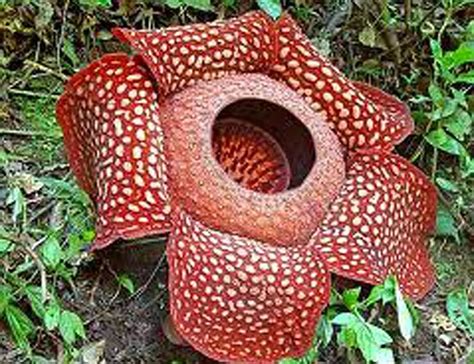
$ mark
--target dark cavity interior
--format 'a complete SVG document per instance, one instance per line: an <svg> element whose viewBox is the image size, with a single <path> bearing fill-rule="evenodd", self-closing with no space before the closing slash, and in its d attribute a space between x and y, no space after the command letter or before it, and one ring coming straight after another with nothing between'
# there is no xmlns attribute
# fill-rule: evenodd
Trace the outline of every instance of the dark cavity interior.
<svg viewBox="0 0 474 364"><path fill-rule="evenodd" d="M214 132L220 121L224 122L230 118L237 119L244 123L255 126L270 134L281 147L289 163L290 167L291 175L288 189L292 189L301 185L310 172L316 160L316 152L312 137L310 132L302 122L290 112L284 108L278 105L268 101L259 99L241 99L225 107L217 116L213 129Z"/></svg>

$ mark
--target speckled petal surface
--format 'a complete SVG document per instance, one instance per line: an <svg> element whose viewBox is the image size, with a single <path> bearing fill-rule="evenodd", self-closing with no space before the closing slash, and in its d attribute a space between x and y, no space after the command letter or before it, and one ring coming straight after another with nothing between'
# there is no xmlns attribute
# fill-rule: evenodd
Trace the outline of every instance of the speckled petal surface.
<svg viewBox="0 0 474 364"><path fill-rule="evenodd" d="M272 363L281 358L300 356L310 347L318 318L329 299L330 285L329 273L314 252L304 247L275 247L249 239L222 233L206 227L184 212L180 212L177 216L172 216L175 223L167 249L167 255L170 267L169 279L171 314L178 332L195 348L213 359L224 362Z"/></svg>
<svg viewBox="0 0 474 364"><path fill-rule="evenodd" d="M163 150L163 134L159 120L157 97L153 83L147 70L125 54L112 54L105 56L89 65L71 78L57 105L57 118L62 128L69 162L80 184L89 194L95 203L98 216L94 249L105 247L121 237L125 239L166 232L170 229L170 210L167 183L167 173Z"/></svg>
<svg viewBox="0 0 474 364"><path fill-rule="evenodd" d="M434 229L436 214L436 191L430 181L417 169L406 160L396 155L375 151L353 154L348 162L347 178L338 197L331 206L328 214L310 243L318 250L331 271L341 276L373 284L380 284L390 273L396 276L404 293L415 299L423 297L430 289L435 282L433 267L429 259L426 243L427 236Z"/></svg>
<svg viewBox="0 0 474 364"><path fill-rule="evenodd" d="M272 22L263 12L255 11L234 19L203 24L195 24L148 31L139 31L117 28L113 32L118 38L132 46L146 62L160 87L160 97L194 84L196 80L209 80L222 77L230 74L250 72L262 72L269 69L273 52Z"/></svg>
<svg viewBox="0 0 474 364"><path fill-rule="evenodd" d="M324 121L291 89L263 75L257 74L247 74L206 82L201 82L167 99L161 106L161 118L166 139L174 141L165 149L170 163L170 187L173 206L181 206L206 225L223 232L236 234L278 245L305 244L322 219L330 202L335 198L344 179L344 164L341 148L335 136ZM230 106L243 100L265 100L265 104L247 110L245 105L237 107L237 112L245 113L245 118L255 118L255 122L270 131L285 151L295 176L299 176L299 169L308 169L308 174L301 184L275 194L259 193L243 187L231 179L214 158L211 146L213 122ZM315 150L315 162L308 157L312 144ZM275 106L285 110L282 114L270 112ZM292 118L297 119L296 125L289 122ZM303 130L300 135L294 131ZM305 159L309 162L302 166ZM308 138L301 137L304 133Z"/></svg>
<svg viewBox="0 0 474 364"><path fill-rule="evenodd" d="M275 23L276 58L270 75L287 84L303 96L314 109L323 113L332 129L336 132L341 142L350 149L360 150L364 149L379 148L389 150L411 132L413 127L410 116L405 106L401 102L374 88L367 85L353 82L347 78L325 58L321 56L293 19L286 15ZM394 113L392 109L394 105L398 110ZM393 102L387 106L389 97Z"/></svg>

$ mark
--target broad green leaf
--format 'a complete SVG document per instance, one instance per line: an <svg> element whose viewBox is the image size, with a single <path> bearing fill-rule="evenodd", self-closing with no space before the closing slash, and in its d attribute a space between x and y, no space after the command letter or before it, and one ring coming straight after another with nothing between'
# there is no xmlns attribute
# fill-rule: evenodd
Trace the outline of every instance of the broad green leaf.
<svg viewBox="0 0 474 364"><path fill-rule="evenodd" d="M173 9L176 9L183 5L183 1L181 0L165 0L164 3L169 7Z"/></svg>
<svg viewBox="0 0 474 364"><path fill-rule="evenodd" d="M360 322L354 329L356 333L357 343L358 347L361 351L364 357L368 361L373 360L377 353L379 346L376 342L373 334L369 327L364 322Z"/></svg>
<svg viewBox="0 0 474 364"><path fill-rule="evenodd" d="M381 348L376 352L374 357L373 359L376 363L381 364L394 364L395 362L393 352L391 349L385 348Z"/></svg>
<svg viewBox="0 0 474 364"><path fill-rule="evenodd" d="M449 318L460 328L468 331L472 335L474 335L474 310L469 308L469 303L467 294L465 289L459 289L452 292L448 295L446 305L446 309L448 313Z"/></svg>
<svg viewBox="0 0 474 364"><path fill-rule="evenodd" d="M403 338L408 342L413 337L415 329L412 316L410 312L404 299L398 284L397 284L395 289L396 295L396 301L398 322L400 331Z"/></svg>
<svg viewBox="0 0 474 364"><path fill-rule="evenodd" d="M14 247L12 243L8 240L0 238L0 256L1 256L11 251L13 248Z"/></svg>
<svg viewBox="0 0 474 364"><path fill-rule="evenodd" d="M451 236L455 238L458 243L460 243L459 233L454 219L449 210L442 205L438 205L437 214L437 230L436 232L438 236Z"/></svg>
<svg viewBox="0 0 474 364"><path fill-rule="evenodd" d="M212 11L213 9L210 0L182 0L184 4L196 9L204 11Z"/></svg>
<svg viewBox="0 0 474 364"><path fill-rule="evenodd" d="M53 269L57 267L64 255L64 253L57 239L54 235L50 235L42 245L40 251L44 262L46 266Z"/></svg>
<svg viewBox="0 0 474 364"><path fill-rule="evenodd" d="M434 39L430 39L430 45L432 53L436 61L437 60L441 60L443 56L443 52L440 43L436 40Z"/></svg>
<svg viewBox="0 0 474 364"><path fill-rule="evenodd" d="M42 294L41 287L37 286L30 285L25 288L25 291L33 311L39 318L43 318L45 313L45 308L44 304L42 300Z"/></svg>
<svg viewBox="0 0 474 364"><path fill-rule="evenodd" d="M445 178L441 177L436 177L435 182L436 180L436 184L442 188L444 190L454 193L459 192L459 189L455 183Z"/></svg>
<svg viewBox="0 0 474 364"><path fill-rule="evenodd" d="M65 310L61 314L59 324L59 330L62 336L66 343L71 344L75 342L78 337L85 338L85 332L83 324L81 319L78 315L73 312Z"/></svg>
<svg viewBox="0 0 474 364"><path fill-rule="evenodd" d="M379 301L382 300L384 305L395 300L395 278L392 276L388 276L385 280L383 284L373 287L367 299L363 302L365 306L370 306Z"/></svg>
<svg viewBox="0 0 474 364"><path fill-rule="evenodd" d="M361 287L356 287L358 288L349 289L344 291L343 294L343 301L347 308L352 311L356 305L357 305L359 296L361 291Z"/></svg>
<svg viewBox="0 0 474 364"><path fill-rule="evenodd" d="M270 16L274 19L275 19L279 18L282 13L282 9L281 4L279 0L257 0L257 3L260 8Z"/></svg>
<svg viewBox="0 0 474 364"><path fill-rule="evenodd" d="M50 331L55 329L59 324L61 313L60 308L57 302L51 302L46 308L43 320L45 325L46 329Z"/></svg>
<svg viewBox="0 0 474 364"><path fill-rule="evenodd" d="M472 118L470 114L464 110L457 108L456 112L452 116L448 118L443 122L443 126L456 138L460 141L464 141L465 137L471 135L472 125Z"/></svg>
<svg viewBox="0 0 474 364"><path fill-rule="evenodd" d="M73 67L79 65L80 61L79 57L77 55L74 44L68 39L64 39L64 41L62 49L64 53L72 63Z"/></svg>
<svg viewBox="0 0 474 364"><path fill-rule="evenodd" d="M456 155L460 155L463 150L463 146L454 138L448 134L442 129L438 129L429 133L425 138L429 143L435 147L444 151L450 154Z"/></svg>
<svg viewBox="0 0 474 364"><path fill-rule="evenodd" d="M443 94L443 92L436 84L432 83L431 83L428 89L428 92L434 104L439 108L443 108L445 102L445 98Z"/></svg>
<svg viewBox="0 0 474 364"><path fill-rule="evenodd" d="M337 325L346 326L351 325L358 321L358 318L353 313L345 312L337 315L332 321L332 323Z"/></svg>
<svg viewBox="0 0 474 364"><path fill-rule="evenodd" d="M333 327L330 320L327 315L323 315L320 320L318 324L317 331L317 336L321 342L322 346L325 347L328 345L332 338L334 332Z"/></svg>
<svg viewBox="0 0 474 364"><path fill-rule="evenodd" d="M338 336L338 340L343 343L346 347L351 348L356 346L357 344L357 337L356 332L352 326L343 326L341 331Z"/></svg>
<svg viewBox="0 0 474 364"><path fill-rule="evenodd" d="M120 274L117 278L118 281L120 285L126 289L130 294L133 294L135 291L135 286L132 280L128 275L124 274Z"/></svg>
<svg viewBox="0 0 474 364"><path fill-rule="evenodd" d="M470 70L470 71L463 73L457 75L454 80L453 83L466 83L471 85L474 84L474 70Z"/></svg>
<svg viewBox="0 0 474 364"><path fill-rule="evenodd" d="M474 42L464 42L454 51L446 53L443 57L443 62L446 68L451 70L457 68L466 63L474 62Z"/></svg>
<svg viewBox="0 0 474 364"><path fill-rule="evenodd" d="M21 348L25 350L29 348L29 341L28 339L34 331L34 325L25 313L17 307L12 305L7 305L4 313L9 327L12 333L14 339L17 345Z"/></svg>
<svg viewBox="0 0 474 364"><path fill-rule="evenodd" d="M374 325L367 323L366 324L366 325L369 329L370 330L374 340L379 346L382 346L393 342L393 340L391 337L387 332L380 328Z"/></svg>

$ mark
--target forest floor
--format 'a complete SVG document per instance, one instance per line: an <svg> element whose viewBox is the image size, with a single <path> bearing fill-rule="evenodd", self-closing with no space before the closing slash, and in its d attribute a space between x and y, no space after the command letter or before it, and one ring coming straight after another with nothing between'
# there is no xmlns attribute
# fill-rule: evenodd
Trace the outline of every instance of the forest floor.
<svg viewBox="0 0 474 364"><path fill-rule="evenodd" d="M55 104L69 76L102 54L125 48L112 37L110 29L117 25L137 28L158 27L231 17L257 7L252 1L221 1L211 9L198 10L185 1L177 1L178 9L171 9L171 0L160 5L130 0L110 3L105 0L31 0L0 2L0 363L36 362L41 363L214 363L190 348L172 345L163 335L161 324L167 313L167 268L164 252L167 237L149 237L145 240L122 242L97 254L89 254L86 249L94 237L92 204L76 184L65 157L61 131L54 117ZM437 275L436 287L415 306L419 319L416 333L409 344L396 332L396 311L383 308L376 314L378 323L391 333L396 361L404 363L474 363L473 348L474 320L472 309L474 294L474 161L472 73L469 69L474 59L474 12L465 1L406 1L401 4L393 2L340 0L336 2L285 1L283 6L294 15L317 47L351 78L365 81L396 95L410 106L416 123L416 132L398 147L396 151L421 168L437 185L440 199L437 232L428 242ZM363 362L359 353L349 351L333 337L328 345L319 351L318 363ZM448 298L458 308L455 315L447 309ZM44 287L51 293L47 302L40 300Z"/></svg>

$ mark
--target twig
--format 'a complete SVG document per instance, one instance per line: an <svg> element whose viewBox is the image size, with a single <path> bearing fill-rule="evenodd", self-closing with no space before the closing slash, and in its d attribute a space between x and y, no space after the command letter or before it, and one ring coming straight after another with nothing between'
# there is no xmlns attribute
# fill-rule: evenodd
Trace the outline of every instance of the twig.
<svg viewBox="0 0 474 364"><path fill-rule="evenodd" d="M34 97L58 99L60 95L56 95L38 92L29 91L25 90L13 89L9 89L6 91L12 94L27 96Z"/></svg>
<svg viewBox="0 0 474 364"><path fill-rule="evenodd" d="M61 64L61 49L64 41L64 37L66 20L67 13L69 5L69 0L66 0L64 7L62 16L61 23L60 33L56 50L57 64L57 65L60 71L62 69Z"/></svg>
<svg viewBox="0 0 474 364"><path fill-rule="evenodd" d="M129 301L139 297L140 296L144 293L152 282L156 275L160 269L166 257L166 253L163 253L160 258L160 259L155 267L147 280L144 285L141 286L134 294L129 297Z"/></svg>
<svg viewBox="0 0 474 364"><path fill-rule="evenodd" d="M100 267L99 272L95 280L92 288L90 294L89 303L93 306L95 306L95 299L94 297L97 290L99 286L102 276L104 268L104 263L102 263Z"/></svg>
<svg viewBox="0 0 474 364"><path fill-rule="evenodd" d="M26 136L30 137L37 136L51 136L48 134L43 132L26 130L22 130L6 129L0 128L0 135L22 136Z"/></svg>
<svg viewBox="0 0 474 364"><path fill-rule="evenodd" d="M68 81L68 77L62 73L54 70L48 67L33 61L29 60L25 60L25 64L27 64L35 68L39 69L43 71L59 78L64 81Z"/></svg>

